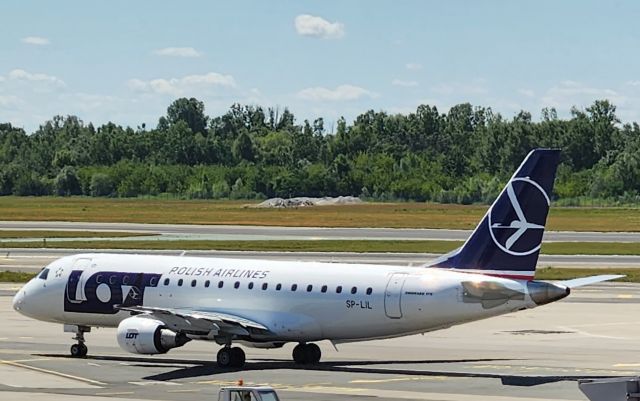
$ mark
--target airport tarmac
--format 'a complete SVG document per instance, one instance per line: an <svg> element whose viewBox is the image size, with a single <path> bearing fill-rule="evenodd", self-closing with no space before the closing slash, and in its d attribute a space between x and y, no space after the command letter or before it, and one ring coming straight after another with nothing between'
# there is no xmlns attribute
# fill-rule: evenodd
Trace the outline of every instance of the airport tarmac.
<svg viewBox="0 0 640 401"><path fill-rule="evenodd" d="M112 250L32 248L19 248L11 249L7 248L0 250L0 271L4 270L28 272L37 272L57 258L72 254L92 252L127 253L174 255L184 254L190 256L280 260L336 262L395 265L406 266L410 265L417 266L429 262L441 255L417 253L364 253L342 252L271 252L249 251L214 251L148 250ZM640 256L628 255L623 256L609 255L540 255L538 264L539 268L548 266L568 268L633 268L640 267Z"/></svg>
<svg viewBox="0 0 640 401"><path fill-rule="evenodd" d="M71 334L62 332L62 326L30 320L11 309L11 298L19 286L0 283L0 381L0 398L15 400L101 400L105 399L215 400L218 388L242 378L247 384L259 383L278 387L282 401L307 400L360 400L366 397L379 400L487 401L584 400L574 380L584 377L632 376L640 371L639 352L640 322L635 319L640 301L640 284L606 283L576 290L565 300L539 308L426 334L395 339L337 345L337 352L328 342L322 342L323 362L314 367L300 368L290 361L291 344L277 350L257 350L246 347L248 362L244 371L222 370L213 363L218 346L210 343L194 342L161 356L139 356L126 353L117 346L114 329L99 329L87 334L90 356L84 360L67 357Z"/></svg>
<svg viewBox="0 0 640 401"><path fill-rule="evenodd" d="M258 226L222 225L156 224L121 223L69 222L46 221L42 222L14 221L0 221L0 229L9 230L72 230L95 231L129 231L141 233L160 234L156 239L236 240L316 240L329 239L338 240L342 239L361 240L465 240L472 231L469 230L419 229L370 228L331 228L309 227L280 227ZM640 242L640 232L561 232L545 231L544 241L619 242ZM142 239L142 237L135 237L131 240Z"/></svg>

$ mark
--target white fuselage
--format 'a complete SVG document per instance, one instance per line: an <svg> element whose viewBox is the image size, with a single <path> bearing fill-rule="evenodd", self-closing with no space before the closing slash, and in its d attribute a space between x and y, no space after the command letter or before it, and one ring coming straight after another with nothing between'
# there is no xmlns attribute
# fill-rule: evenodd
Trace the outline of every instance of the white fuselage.
<svg viewBox="0 0 640 401"><path fill-rule="evenodd" d="M528 294L527 282L475 274L429 268L304 262L119 254L83 254L61 258L48 266L49 271L47 279L34 278L15 297L14 306L24 314L41 320L77 325L115 327L131 313L115 311L112 306L134 302L141 306L226 313L260 323L269 329L268 337L261 337L259 341L314 341L328 339L336 342L391 337L434 330L536 306ZM462 283L481 283L515 294L502 300L482 299L495 297L469 293Z"/></svg>

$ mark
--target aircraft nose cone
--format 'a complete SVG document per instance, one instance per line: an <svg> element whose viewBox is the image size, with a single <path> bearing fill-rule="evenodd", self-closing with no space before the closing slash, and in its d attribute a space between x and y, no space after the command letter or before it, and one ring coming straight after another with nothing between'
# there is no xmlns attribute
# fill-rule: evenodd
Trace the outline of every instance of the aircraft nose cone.
<svg viewBox="0 0 640 401"><path fill-rule="evenodd" d="M24 305L24 301L26 296L24 289L20 289L16 294L13 299L13 309L19 312L20 312Z"/></svg>

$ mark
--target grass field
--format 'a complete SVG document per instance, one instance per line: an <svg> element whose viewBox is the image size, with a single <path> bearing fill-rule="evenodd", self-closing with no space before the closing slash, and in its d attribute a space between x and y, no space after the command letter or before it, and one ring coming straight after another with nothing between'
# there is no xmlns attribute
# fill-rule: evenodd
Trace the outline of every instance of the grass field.
<svg viewBox="0 0 640 401"><path fill-rule="evenodd" d="M61 231L53 230L49 231L45 230L0 230L0 239L40 238L54 239L55 238L111 238L130 237L155 235L147 233L125 232L85 231Z"/></svg>
<svg viewBox="0 0 640 401"><path fill-rule="evenodd" d="M185 240L151 240L127 241L111 240L107 241L93 240L81 240L77 241L48 241L48 248L81 249L141 249L160 250L165 249L188 250L217 250L250 251L350 252L396 252L419 253L445 253L462 245L461 241L422 240L418 241L354 240L325 240L313 241L309 240L293 241L289 240L237 241ZM640 255L640 243L562 242L543 243L542 253L550 255ZM40 241L28 242L0 242L0 248L41 248L44 244Z"/></svg>
<svg viewBox="0 0 640 401"><path fill-rule="evenodd" d="M5 220L46 221L74 221L195 224L217 224L283 226L343 227L441 228L456 229L473 229L486 210L486 205L449 205L425 203L369 203L345 206L331 206L291 209L261 209L246 207L247 201L222 201L139 199L119 199L76 197L8 197L0 197L0 217ZM640 231L640 208L620 208L559 207L551 209L547 229L559 231Z"/></svg>
<svg viewBox="0 0 640 401"><path fill-rule="evenodd" d="M627 276L615 281L640 283L640 269L572 269L548 267L536 270L536 280L563 280L588 276L606 274L622 274ZM0 271L0 282L7 282L22 283L28 281L37 274L5 271Z"/></svg>

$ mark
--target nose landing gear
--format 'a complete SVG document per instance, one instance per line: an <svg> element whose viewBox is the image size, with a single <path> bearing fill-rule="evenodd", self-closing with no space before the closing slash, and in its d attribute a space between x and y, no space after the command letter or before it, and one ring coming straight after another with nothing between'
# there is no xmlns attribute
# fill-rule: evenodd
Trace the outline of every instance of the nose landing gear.
<svg viewBox="0 0 640 401"><path fill-rule="evenodd" d="M91 328L89 326L69 325L64 325L64 332L72 332L76 335L72 338L77 341L77 344L73 344L70 348L70 353L72 357L79 358L85 357L88 353L88 349L85 343L84 332L90 332Z"/></svg>

